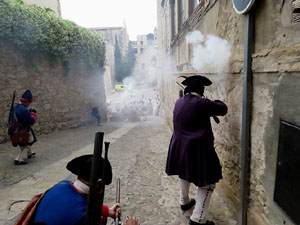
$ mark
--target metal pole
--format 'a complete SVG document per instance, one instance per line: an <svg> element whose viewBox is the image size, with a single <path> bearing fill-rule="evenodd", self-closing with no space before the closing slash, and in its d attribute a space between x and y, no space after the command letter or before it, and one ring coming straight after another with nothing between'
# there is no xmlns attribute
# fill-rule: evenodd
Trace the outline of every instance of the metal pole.
<svg viewBox="0 0 300 225"><path fill-rule="evenodd" d="M253 10L249 10L251 11L246 15L245 27L244 52L244 64L243 87L243 98L242 121L242 141L241 164L240 192L240 202L239 213L238 217L239 225L247 225L247 214L249 201L250 179L251 150L251 124L252 102L252 95L253 91L252 78L252 55L254 47L254 14Z"/></svg>
<svg viewBox="0 0 300 225"><path fill-rule="evenodd" d="M120 203L120 178L117 179L116 192L116 203ZM121 221L119 213L116 213L116 216L115 225L121 225Z"/></svg>

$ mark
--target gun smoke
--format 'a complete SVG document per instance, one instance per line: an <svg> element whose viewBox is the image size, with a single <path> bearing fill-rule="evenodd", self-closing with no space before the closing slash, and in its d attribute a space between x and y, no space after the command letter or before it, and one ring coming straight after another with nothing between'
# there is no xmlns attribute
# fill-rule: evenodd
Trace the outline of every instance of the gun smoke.
<svg viewBox="0 0 300 225"><path fill-rule="evenodd" d="M156 91L157 81L157 52L154 48L150 48L145 50L143 54L137 59L135 68L130 76L125 78L122 82L122 84L125 88L125 90L118 91L107 98L108 105L109 105L108 109L112 115L112 119L123 117L123 121L132 121L147 120L147 116L150 116L156 114L158 107L159 103L159 99L158 94Z"/></svg>
<svg viewBox="0 0 300 225"><path fill-rule="evenodd" d="M199 72L208 72L219 73L228 71L229 61L231 54L231 47L226 39L224 40L217 36L211 34L206 36L204 36L201 32L197 30L187 34L186 39L186 43L193 45L193 57L191 63L192 67Z"/></svg>

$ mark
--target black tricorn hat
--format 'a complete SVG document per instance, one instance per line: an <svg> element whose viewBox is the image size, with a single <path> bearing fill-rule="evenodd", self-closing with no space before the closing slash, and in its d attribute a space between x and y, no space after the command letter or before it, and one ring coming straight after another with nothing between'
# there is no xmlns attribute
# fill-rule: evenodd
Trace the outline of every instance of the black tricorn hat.
<svg viewBox="0 0 300 225"><path fill-rule="evenodd" d="M189 86L210 86L212 83L212 81L207 78L207 77L199 75L195 75L193 76L188 77L186 76L179 76L187 79L185 79L185 80L181 82L184 85L188 87Z"/></svg>
<svg viewBox="0 0 300 225"><path fill-rule="evenodd" d="M93 158L93 154L88 154L90 155L84 155L77 157L73 159L67 164L66 168L74 174L89 182L90 181ZM109 161L104 159L101 156L101 160L103 164L104 162L104 179L102 176L103 171L101 170L100 172L101 176L100 176L104 181L105 185L109 185L112 181L112 169L111 165Z"/></svg>

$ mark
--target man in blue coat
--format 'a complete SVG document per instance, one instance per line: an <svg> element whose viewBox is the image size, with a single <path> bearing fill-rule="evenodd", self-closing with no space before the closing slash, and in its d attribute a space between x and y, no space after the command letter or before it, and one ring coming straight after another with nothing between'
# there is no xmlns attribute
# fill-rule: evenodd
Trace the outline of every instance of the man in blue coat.
<svg viewBox="0 0 300 225"><path fill-rule="evenodd" d="M222 178L222 174L220 162L214 148L214 138L210 121L210 117L223 116L227 113L227 108L226 104L219 100L212 101L204 97L204 87L213 84L210 80L203 76L198 75L186 78L182 83L185 87L184 92L184 96L177 100L173 113L173 121L174 131L170 143L166 166L166 173L169 175L178 175L179 177L181 190L180 195L180 201L181 209L185 211L191 208L196 204L195 208L189 222L192 225L204 224L209 225L214 225L213 221L206 221L205 214L209 204L211 196L217 182ZM189 191L190 183L194 184L198 187L197 196L197 202L193 199L189 199Z"/></svg>
<svg viewBox="0 0 300 225"><path fill-rule="evenodd" d="M73 159L67 164L66 168L78 177L75 181L65 180L61 181L53 187L47 191L39 203L36 210L33 214L31 221L35 224L43 223L49 225L86 225L86 216L88 204L88 197L90 186L89 182L91 174L93 155L83 155ZM101 224L107 224L107 217L116 218L117 214L121 215L120 203L116 203L110 208L106 205L102 206ZM104 163L104 173L102 169L99 171L106 186L112 182L112 169L109 161L102 158L102 163ZM124 223L124 225L140 225L136 217L129 217Z"/></svg>
<svg viewBox="0 0 300 225"><path fill-rule="evenodd" d="M32 109L28 109L29 105L33 102L33 96L30 90L26 90L22 96L19 103L14 105L12 110L9 116L10 125L8 133L10 135L12 144L15 147L20 146L20 151L15 159L14 164L19 165L28 164L24 156L25 152L27 153L27 158L32 158L37 154L31 151L31 147L37 140L31 126L33 126L37 118L36 110ZM20 142L18 142L18 139L23 140ZM29 139L25 141L24 139Z"/></svg>
<svg viewBox="0 0 300 225"><path fill-rule="evenodd" d="M67 164L66 168L78 177L74 182L69 180L63 180L47 191L39 203L31 222L43 222L48 225L82 225L86 224L85 221L88 203L89 185L91 174L93 155L89 154L80 156L73 159ZM107 218L108 216L114 218L116 217L116 211L120 211L120 204L116 203L110 209L107 205L103 205L102 212L102 224L106 224ZM101 177L104 181L106 186L112 182L112 170L109 160L105 161L101 158L103 164L105 162L104 173L101 168L100 174L105 174Z"/></svg>

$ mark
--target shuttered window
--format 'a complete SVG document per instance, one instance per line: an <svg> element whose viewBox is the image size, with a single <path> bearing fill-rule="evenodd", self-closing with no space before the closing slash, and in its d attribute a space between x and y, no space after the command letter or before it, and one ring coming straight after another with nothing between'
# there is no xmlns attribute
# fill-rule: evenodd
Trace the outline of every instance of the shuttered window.
<svg viewBox="0 0 300 225"><path fill-rule="evenodd" d="M300 23L300 0L293 0L292 3L292 8L293 12L292 17L292 23Z"/></svg>

